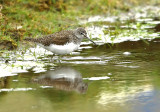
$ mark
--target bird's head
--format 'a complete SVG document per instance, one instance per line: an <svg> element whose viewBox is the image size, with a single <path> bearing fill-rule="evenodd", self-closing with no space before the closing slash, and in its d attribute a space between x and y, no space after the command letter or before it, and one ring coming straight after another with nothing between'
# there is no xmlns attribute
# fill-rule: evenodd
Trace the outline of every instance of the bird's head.
<svg viewBox="0 0 160 112"><path fill-rule="evenodd" d="M86 38L92 42L92 43L96 45L96 43L87 37L87 33L85 29L81 27L77 28L75 31L75 35L79 38L81 39Z"/></svg>

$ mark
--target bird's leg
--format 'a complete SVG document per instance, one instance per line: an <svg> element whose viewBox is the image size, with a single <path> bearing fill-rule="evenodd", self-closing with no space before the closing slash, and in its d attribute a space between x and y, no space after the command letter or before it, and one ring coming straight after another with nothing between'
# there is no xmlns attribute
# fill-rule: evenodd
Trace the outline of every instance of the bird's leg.
<svg viewBox="0 0 160 112"><path fill-rule="evenodd" d="M60 63L62 62L62 56L60 55L59 54L57 62Z"/></svg>
<svg viewBox="0 0 160 112"><path fill-rule="evenodd" d="M54 62L53 56L54 57L55 56L54 52L51 56L50 62Z"/></svg>

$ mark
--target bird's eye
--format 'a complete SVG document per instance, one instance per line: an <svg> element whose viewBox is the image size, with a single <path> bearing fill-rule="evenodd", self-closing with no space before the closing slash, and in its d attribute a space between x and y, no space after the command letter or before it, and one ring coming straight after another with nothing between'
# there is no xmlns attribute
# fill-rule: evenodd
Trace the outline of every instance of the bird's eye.
<svg viewBox="0 0 160 112"><path fill-rule="evenodd" d="M83 35L82 31L80 34Z"/></svg>

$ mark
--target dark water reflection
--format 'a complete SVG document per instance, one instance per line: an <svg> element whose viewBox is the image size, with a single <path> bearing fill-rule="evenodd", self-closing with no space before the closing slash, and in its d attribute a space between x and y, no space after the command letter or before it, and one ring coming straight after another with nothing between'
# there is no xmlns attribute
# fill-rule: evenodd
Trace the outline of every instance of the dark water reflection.
<svg viewBox="0 0 160 112"><path fill-rule="evenodd" d="M48 71L43 75L39 76L31 81L34 83L37 83L42 85L45 86L53 86L53 87L61 90L70 91L75 91L79 93L85 93L88 87L88 84L83 82L83 81L82 77L80 73L74 69L73 69L70 67L59 67L54 70L50 70Z"/></svg>
<svg viewBox="0 0 160 112"><path fill-rule="evenodd" d="M159 112L160 102L160 44L160 39L148 40L150 41L143 40L136 42L130 42L130 41L112 45L107 44L105 45L97 46L83 45L79 55L74 55L70 57L64 56L61 64L59 64L47 67L46 72L35 73L33 69L25 73L19 73L15 76L10 76L1 78L0 83L0 112L8 112L12 111L19 112L38 112L36 111L45 112L103 112ZM88 46L91 48L84 48Z"/></svg>

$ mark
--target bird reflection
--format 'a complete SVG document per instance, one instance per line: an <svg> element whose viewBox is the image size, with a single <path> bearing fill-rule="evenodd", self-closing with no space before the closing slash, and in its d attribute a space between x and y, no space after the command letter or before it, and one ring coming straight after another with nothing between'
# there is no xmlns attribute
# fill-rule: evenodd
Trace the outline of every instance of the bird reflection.
<svg viewBox="0 0 160 112"><path fill-rule="evenodd" d="M82 77L80 73L74 69L70 67L59 67L54 70L50 70L45 73L45 74L38 77L32 80L32 82L40 84L44 86L53 86L53 87L61 90L70 91L75 91L79 93L86 93L86 92L88 88L88 84L83 82L83 81Z"/></svg>

